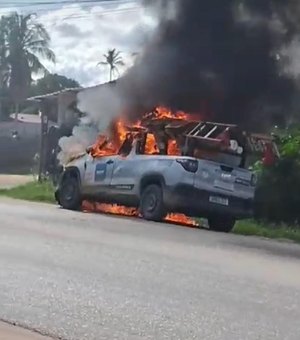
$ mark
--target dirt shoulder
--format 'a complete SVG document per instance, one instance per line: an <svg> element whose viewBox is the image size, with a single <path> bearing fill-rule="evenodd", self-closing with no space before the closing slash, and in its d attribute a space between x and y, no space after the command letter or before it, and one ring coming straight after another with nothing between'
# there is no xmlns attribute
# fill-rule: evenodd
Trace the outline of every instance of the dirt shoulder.
<svg viewBox="0 0 300 340"><path fill-rule="evenodd" d="M32 175L12 175L0 174L0 189L10 189L14 187L26 184L34 180Z"/></svg>
<svg viewBox="0 0 300 340"><path fill-rule="evenodd" d="M50 338L40 335L34 332L30 331L14 326L1 322L0 323L0 340L54 340Z"/></svg>

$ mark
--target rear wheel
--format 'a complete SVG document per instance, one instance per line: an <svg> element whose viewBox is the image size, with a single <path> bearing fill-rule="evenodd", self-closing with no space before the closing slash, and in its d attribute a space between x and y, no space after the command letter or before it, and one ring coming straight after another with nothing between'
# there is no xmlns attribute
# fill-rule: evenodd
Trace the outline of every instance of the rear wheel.
<svg viewBox="0 0 300 340"><path fill-rule="evenodd" d="M61 206L65 209L72 210L79 210L81 206L81 198L79 185L77 179L73 177L68 177L65 179L63 179L60 190L59 191L59 202Z"/></svg>
<svg viewBox="0 0 300 340"><path fill-rule="evenodd" d="M235 223L236 222L234 218L226 216L216 216L218 217L214 217L208 218L209 229L218 232L223 232L227 233L231 232L234 227Z"/></svg>
<svg viewBox="0 0 300 340"><path fill-rule="evenodd" d="M162 221L166 216L166 212L163 201L163 193L162 188L158 185L149 185L143 190L140 205L140 212L142 216L144 219L153 221L158 222Z"/></svg>

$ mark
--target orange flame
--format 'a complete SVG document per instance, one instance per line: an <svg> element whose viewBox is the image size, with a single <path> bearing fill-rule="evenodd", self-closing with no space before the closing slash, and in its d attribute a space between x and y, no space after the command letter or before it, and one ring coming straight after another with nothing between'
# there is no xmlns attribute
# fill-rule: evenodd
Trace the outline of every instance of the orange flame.
<svg viewBox="0 0 300 340"><path fill-rule="evenodd" d="M121 118L112 122L105 135L100 135L95 143L90 150L91 157L97 158L107 156L117 155L128 135L132 134L128 129L128 124ZM142 120L134 123L129 127L138 129L142 127L144 121L153 121L173 119L178 120L189 120L192 118L186 113L181 111L173 112L170 109L160 106L152 112L144 116ZM133 208L129 208L116 205L93 203L85 201L82 207L84 211L93 212L99 212L129 216L139 216L138 210ZM165 219L169 222L192 226L197 226L197 223L184 215L178 214L170 214ZM159 152L156 139L154 135L148 132L145 145L145 155L152 155ZM176 141L173 140L168 143L168 155L180 155L181 153Z"/></svg>
<svg viewBox="0 0 300 340"><path fill-rule="evenodd" d="M84 212L97 213L101 213L117 215L125 216L130 217L140 217L138 209L121 206L113 204L105 204L94 202L84 201L82 205L82 209ZM194 220L182 214L172 214L167 215L165 219L166 222L174 223L183 225L191 227L199 227L199 224Z"/></svg>
<svg viewBox="0 0 300 340"><path fill-rule="evenodd" d="M100 135L95 143L90 150L92 157L100 157L119 154L118 153L121 146L124 142L128 133L128 128L124 120L119 119L112 122L106 134L104 135ZM152 112L148 114L143 117L143 121L147 120L151 121L160 120L174 119L183 120L190 120L190 116L186 113L181 111L173 112L165 107L159 106ZM145 154L153 154L158 152L156 141L154 135L148 134L145 147ZM179 155L180 151L177 145L176 141L172 141L169 145L168 154L173 155ZM131 125L131 127L140 128L142 127L142 122L140 121Z"/></svg>
<svg viewBox="0 0 300 340"><path fill-rule="evenodd" d="M150 155L154 154L158 152L158 149L155 137L153 134L148 134L147 137L145 147L145 153L146 155Z"/></svg>
<svg viewBox="0 0 300 340"><path fill-rule="evenodd" d="M189 119L189 115L186 113L182 111L179 111L173 112L169 109L165 107L161 106L159 106L154 110L153 115L154 115L153 119L170 119L187 120Z"/></svg>
<svg viewBox="0 0 300 340"><path fill-rule="evenodd" d="M174 140L173 140L169 142L168 149L168 155L178 156L182 153L181 152L176 141Z"/></svg>

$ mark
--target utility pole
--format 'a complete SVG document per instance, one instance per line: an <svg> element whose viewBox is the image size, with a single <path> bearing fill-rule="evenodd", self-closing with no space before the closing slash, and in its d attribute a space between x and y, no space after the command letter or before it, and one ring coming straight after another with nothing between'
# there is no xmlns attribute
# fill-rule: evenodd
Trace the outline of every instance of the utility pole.
<svg viewBox="0 0 300 340"><path fill-rule="evenodd" d="M48 128L48 115L47 104L46 100L43 100L40 105L41 121L41 140L40 149L39 170L38 179L40 183L43 179L43 176L45 171L46 151L47 140Z"/></svg>

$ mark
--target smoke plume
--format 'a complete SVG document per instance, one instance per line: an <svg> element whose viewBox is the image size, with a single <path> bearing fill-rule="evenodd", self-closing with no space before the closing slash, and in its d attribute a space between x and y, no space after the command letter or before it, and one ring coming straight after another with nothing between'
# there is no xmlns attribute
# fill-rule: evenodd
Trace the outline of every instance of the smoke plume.
<svg viewBox="0 0 300 340"><path fill-rule="evenodd" d="M159 13L160 23L151 41L146 47L133 68L118 83L119 94L126 102L126 111L133 120L151 107L158 105L164 105L177 109L200 113L209 118L219 121L237 123L250 128L258 127L257 121L261 121L260 128L279 120L284 120L284 116L290 109L291 98L295 95L295 83L291 80L289 72L282 72L282 69L291 70L290 61L282 51L291 51L290 45L299 31L300 13L298 2L291 0L165 0L155 1L148 0L144 3Z"/></svg>
<svg viewBox="0 0 300 340"><path fill-rule="evenodd" d="M72 159L77 156L85 153L88 147L92 146L95 142L99 134L105 132L109 126L113 118L120 114L122 107L122 103L119 96L116 95L116 91L114 91L114 85L113 83L108 86L101 86L87 89L82 91L77 95L78 105L78 109L82 112L88 113L85 117L81 118L79 125L74 127L72 132L72 136L68 137L64 137L59 140L59 145L61 150L58 155L58 159L62 165L67 164Z"/></svg>
<svg viewBox="0 0 300 340"><path fill-rule="evenodd" d="M237 124L254 131L266 129L273 124L284 124L290 120L289 113L295 103L297 89L295 79L300 75L300 68L298 58L300 54L299 40L300 24L300 2L293 0L144 0L145 8L158 19L159 23L152 37L136 60L135 65L121 78L113 88L99 88L92 92L84 92L79 96L80 109L88 114L89 121L82 125L87 137L87 126L93 126L100 132L106 129L115 116L122 114L132 121L139 119L146 112L159 105L202 115L204 119ZM77 129L74 136L78 149L82 150L90 140L78 137L83 134ZM72 143L66 140L62 143L63 151L68 152Z"/></svg>

